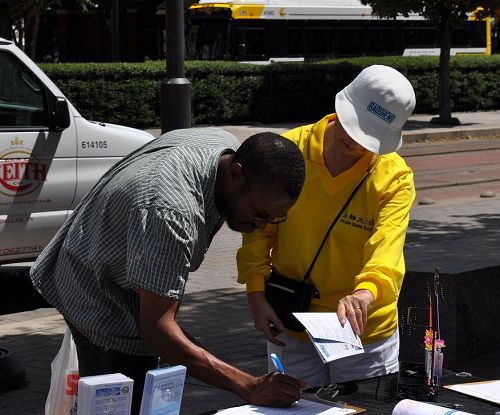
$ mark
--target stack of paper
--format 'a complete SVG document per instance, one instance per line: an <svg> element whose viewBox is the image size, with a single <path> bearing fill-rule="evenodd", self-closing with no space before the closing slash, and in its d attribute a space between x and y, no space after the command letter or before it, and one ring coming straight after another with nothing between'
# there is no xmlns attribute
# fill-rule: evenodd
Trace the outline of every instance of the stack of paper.
<svg viewBox="0 0 500 415"><path fill-rule="evenodd" d="M303 324L311 340L323 362L326 363L338 359L360 353L365 353L359 336L355 335L348 320L342 328L338 318L337 313L293 313L296 318Z"/></svg>
<svg viewBox="0 0 500 415"><path fill-rule="evenodd" d="M120 373L81 377L78 383L78 397L77 402L79 415L111 414L120 415L129 415L131 410L133 383L132 379Z"/></svg>
<svg viewBox="0 0 500 415"><path fill-rule="evenodd" d="M186 373L186 367L181 365L168 367L147 371L140 412L140 415L179 415Z"/></svg>

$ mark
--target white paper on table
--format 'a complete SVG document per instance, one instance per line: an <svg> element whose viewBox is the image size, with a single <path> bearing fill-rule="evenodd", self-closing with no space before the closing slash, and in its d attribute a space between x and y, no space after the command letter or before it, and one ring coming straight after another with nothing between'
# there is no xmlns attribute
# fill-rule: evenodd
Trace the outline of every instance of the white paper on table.
<svg viewBox="0 0 500 415"><path fill-rule="evenodd" d="M293 313L296 318L303 324L317 351L324 363L357 354L365 353L360 339L353 331L349 321L342 327L338 318L337 313L316 313Z"/></svg>
<svg viewBox="0 0 500 415"><path fill-rule="evenodd" d="M464 394L492 402L500 405L500 380L493 380L491 381L486 381L465 383L461 384L449 385L445 385L444 387Z"/></svg>
<svg viewBox="0 0 500 415"><path fill-rule="evenodd" d="M290 414L305 415L332 415L351 414L357 412L353 409L347 408L334 407L319 403L303 399L302 399L288 408L279 408L263 407L250 404L227 409L217 412L217 415L286 415Z"/></svg>

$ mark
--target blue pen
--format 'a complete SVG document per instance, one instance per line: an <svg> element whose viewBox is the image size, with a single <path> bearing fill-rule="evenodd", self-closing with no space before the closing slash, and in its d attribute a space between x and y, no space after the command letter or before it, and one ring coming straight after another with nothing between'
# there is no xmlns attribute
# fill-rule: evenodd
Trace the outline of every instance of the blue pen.
<svg viewBox="0 0 500 415"><path fill-rule="evenodd" d="M279 372L283 374L285 373L285 370L279 358L275 353L271 353L270 356L272 360L274 365Z"/></svg>

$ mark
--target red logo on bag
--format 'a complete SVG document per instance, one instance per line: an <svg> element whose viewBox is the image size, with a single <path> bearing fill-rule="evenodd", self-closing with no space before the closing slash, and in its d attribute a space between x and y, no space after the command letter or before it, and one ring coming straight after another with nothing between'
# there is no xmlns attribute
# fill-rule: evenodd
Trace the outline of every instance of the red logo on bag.
<svg viewBox="0 0 500 415"><path fill-rule="evenodd" d="M65 394L71 396L77 395L77 391L78 385L79 375L74 373L70 373L66 375L66 385Z"/></svg>

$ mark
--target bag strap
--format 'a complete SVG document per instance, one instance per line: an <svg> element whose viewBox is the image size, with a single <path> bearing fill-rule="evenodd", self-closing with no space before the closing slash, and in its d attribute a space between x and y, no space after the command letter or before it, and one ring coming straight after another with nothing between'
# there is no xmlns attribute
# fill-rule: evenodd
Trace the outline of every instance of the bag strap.
<svg viewBox="0 0 500 415"><path fill-rule="evenodd" d="M368 167L365 175L356 186L353 190L341 209L340 210L329 227L311 264L304 277L304 281L307 281L310 277L311 272L320 253L326 242L331 231L337 222L341 215L355 195L360 188L374 169L379 159L377 155L372 161Z"/></svg>

